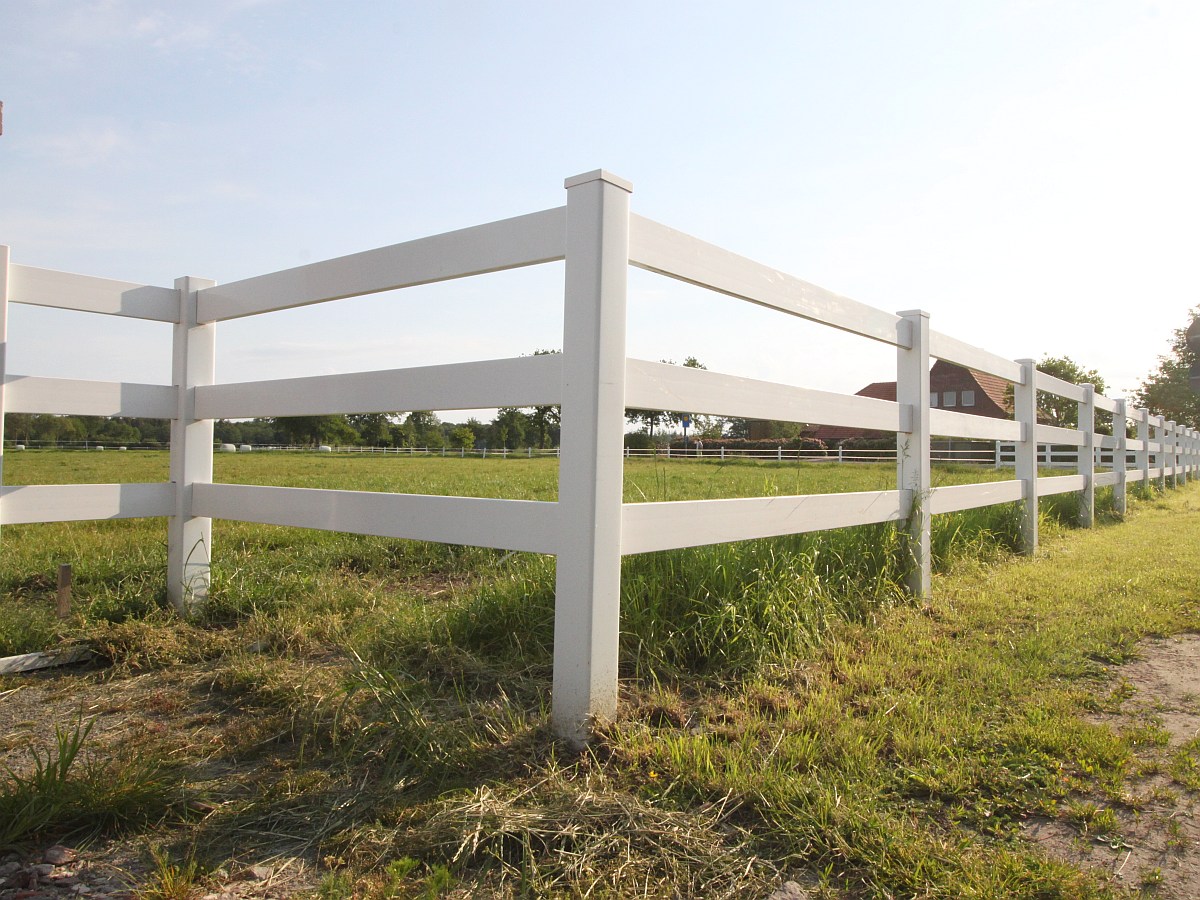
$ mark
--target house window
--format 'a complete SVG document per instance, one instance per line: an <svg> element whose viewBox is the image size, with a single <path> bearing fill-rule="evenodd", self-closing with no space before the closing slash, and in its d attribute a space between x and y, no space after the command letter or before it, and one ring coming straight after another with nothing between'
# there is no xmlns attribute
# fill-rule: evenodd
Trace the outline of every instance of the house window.
<svg viewBox="0 0 1200 900"><path fill-rule="evenodd" d="M938 405L938 394L935 392L930 392L930 403L931 407L936 408Z"/></svg>
<svg viewBox="0 0 1200 900"><path fill-rule="evenodd" d="M972 390L964 390L961 394L961 405L964 407L973 407L975 404L975 392Z"/></svg>
<svg viewBox="0 0 1200 900"><path fill-rule="evenodd" d="M943 406L948 408L956 406L956 392L950 391L943 393Z"/></svg>

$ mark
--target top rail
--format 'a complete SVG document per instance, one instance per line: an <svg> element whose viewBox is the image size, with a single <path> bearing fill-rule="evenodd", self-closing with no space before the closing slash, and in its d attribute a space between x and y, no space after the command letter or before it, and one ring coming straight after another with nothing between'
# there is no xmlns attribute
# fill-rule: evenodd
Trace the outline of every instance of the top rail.
<svg viewBox="0 0 1200 900"><path fill-rule="evenodd" d="M900 317L834 293L643 217L631 214L629 258L631 265L744 300L895 346L909 347L910 342Z"/></svg>
<svg viewBox="0 0 1200 900"><path fill-rule="evenodd" d="M10 302L174 323L179 319L179 292L173 289L76 274L24 265L14 264L9 266L9 284Z"/></svg>
<svg viewBox="0 0 1200 900"><path fill-rule="evenodd" d="M1016 362L935 331L930 331L930 354L938 359L964 366L970 369L1000 377L1016 384L1024 384L1023 369Z"/></svg>
<svg viewBox="0 0 1200 900"><path fill-rule="evenodd" d="M1038 370L1035 375L1035 385L1038 390L1049 392L1077 402L1083 402L1085 398L1085 389L1079 385L1068 382Z"/></svg>
<svg viewBox="0 0 1200 900"><path fill-rule="evenodd" d="M206 288L198 292L198 319L202 322L213 322L340 299L560 260L565 257L565 207L560 207L384 247Z"/></svg>

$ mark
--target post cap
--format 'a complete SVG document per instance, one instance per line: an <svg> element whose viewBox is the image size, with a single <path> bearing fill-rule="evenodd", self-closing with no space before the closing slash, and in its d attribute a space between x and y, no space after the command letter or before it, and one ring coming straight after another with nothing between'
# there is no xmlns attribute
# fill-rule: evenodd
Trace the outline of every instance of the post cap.
<svg viewBox="0 0 1200 900"><path fill-rule="evenodd" d="M565 179L564 188L568 189L597 180L606 182L622 189L632 194L633 186L631 182L602 169L592 171Z"/></svg>

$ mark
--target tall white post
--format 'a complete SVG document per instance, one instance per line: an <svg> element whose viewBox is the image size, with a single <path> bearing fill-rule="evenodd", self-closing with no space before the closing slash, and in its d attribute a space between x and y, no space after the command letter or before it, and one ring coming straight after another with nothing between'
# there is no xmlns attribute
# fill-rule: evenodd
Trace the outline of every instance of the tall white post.
<svg viewBox="0 0 1200 900"><path fill-rule="evenodd" d="M213 468L213 421L195 419L195 387L213 384L215 367L215 325L197 323L197 291L215 283L204 279L184 277L174 281L180 298L179 321L174 327L172 372L177 394L176 414L171 423L170 477L175 489L174 512L168 523L168 598L181 615L191 615L207 600L210 581L211 519L194 516L192 510L193 484L211 483Z"/></svg>
<svg viewBox="0 0 1200 900"><path fill-rule="evenodd" d="M5 403L5 389L4 384L7 372L6 361L8 298L9 291L8 286L9 262L10 255L8 246L0 245L0 485L3 485L3 458Z"/></svg>
<svg viewBox="0 0 1200 900"><path fill-rule="evenodd" d="M1090 384L1082 384L1084 399L1078 403L1078 430L1082 433L1084 444L1078 448L1077 461L1077 473L1084 476L1085 483L1080 495L1078 520L1081 527L1091 527L1094 523L1095 493L1095 415L1094 386Z"/></svg>
<svg viewBox="0 0 1200 900"><path fill-rule="evenodd" d="M626 333L630 183L600 170L567 179L567 219L559 501L563 546L557 558L552 716L557 735L577 744L588 740L597 721L614 719L617 709Z"/></svg>
<svg viewBox="0 0 1200 900"><path fill-rule="evenodd" d="M929 403L929 313L919 310L898 312L902 319L902 339L907 334L907 341L902 340L897 352L897 402L911 409L911 424L909 432L897 434L897 485L899 490L909 492L907 519L907 538L913 564L908 577L908 588L915 597L927 598L931 593L930 494L931 487Z"/></svg>
<svg viewBox="0 0 1200 900"><path fill-rule="evenodd" d="M1126 399L1115 400L1117 408L1113 415L1113 433L1116 445L1112 452L1113 468L1117 478L1114 488L1114 507L1117 514L1123 517L1127 511L1127 458L1128 452L1127 437L1128 408Z"/></svg>
<svg viewBox="0 0 1200 900"><path fill-rule="evenodd" d="M1015 448L1015 478L1022 482L1023 501L1022 530L1022 551L1032 556L1038 549L1038 444L1037 440L1036 365L1032 359L1016 360L1022 370L1022 383L1014 384L1014 419L1021 424L1021 437Z"/></svg>
<svg viewBox="0 0 1200 900"><path fill-rule="evenodd" d="M1179 438L1180 458L1180 484L1187 485L1190 460L1190 452L1191 430L1185 426L1180 428Z"/></svg>
<svg viewBox="0 0 1200 900"><path fill-rule="evenodd" d="M1150 438L1150 418L1148 409L1140 407L1137 411L1137 434L1141 447L1137 455L1137 465L1141 472L1142 496L1147 497L1150 491L1150 450L1149 446Z"/></svg>
<svg viewBox="0 0 1200 900"><path fill-rule="evenodd" d="M1157 448L1156 455L1158 488L1161 492L1166 490L1166 419L1160 415L1153 418L1155 440Z"/></svg>
<svg viewBox="0 0 1200 900"><path fill-rule="evenodd" d="M1172 487L1177 489L1180 485L1179 475L1178 436L1177 423L1169 419L1166 423L1166 456L1170 461L1172 473Z"/></svg>

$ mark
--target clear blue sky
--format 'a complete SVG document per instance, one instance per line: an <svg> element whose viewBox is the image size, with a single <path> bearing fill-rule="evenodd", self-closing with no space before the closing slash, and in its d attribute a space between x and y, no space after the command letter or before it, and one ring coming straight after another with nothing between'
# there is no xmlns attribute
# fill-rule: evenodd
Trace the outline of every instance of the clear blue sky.
<svg viewBox="0 0 1200 900"><path fill-rule="evenodd" d="M1116 397L1135 387L1200 298L1195 276L1200 247L1200 4L1193 2L607 2L321 2L270 0L22 2L0 7L0 94L5 113L0 148L0 236L16 262L166 286L185 273L226 281L562 204L564 177L603 167L634 182L633 210L879 308L930 310L933 328L1010 357L1066 354L1102 373ZM554 265L218 325L219 381L361 370L512 355L561 344L561 267ZM637 272L631 274L630 354L650 359L698 356L712 369L844 391L892 376L887 349ZM10 315L10 372L167 382L169 331L164 327L15 305Z"/></svg>

